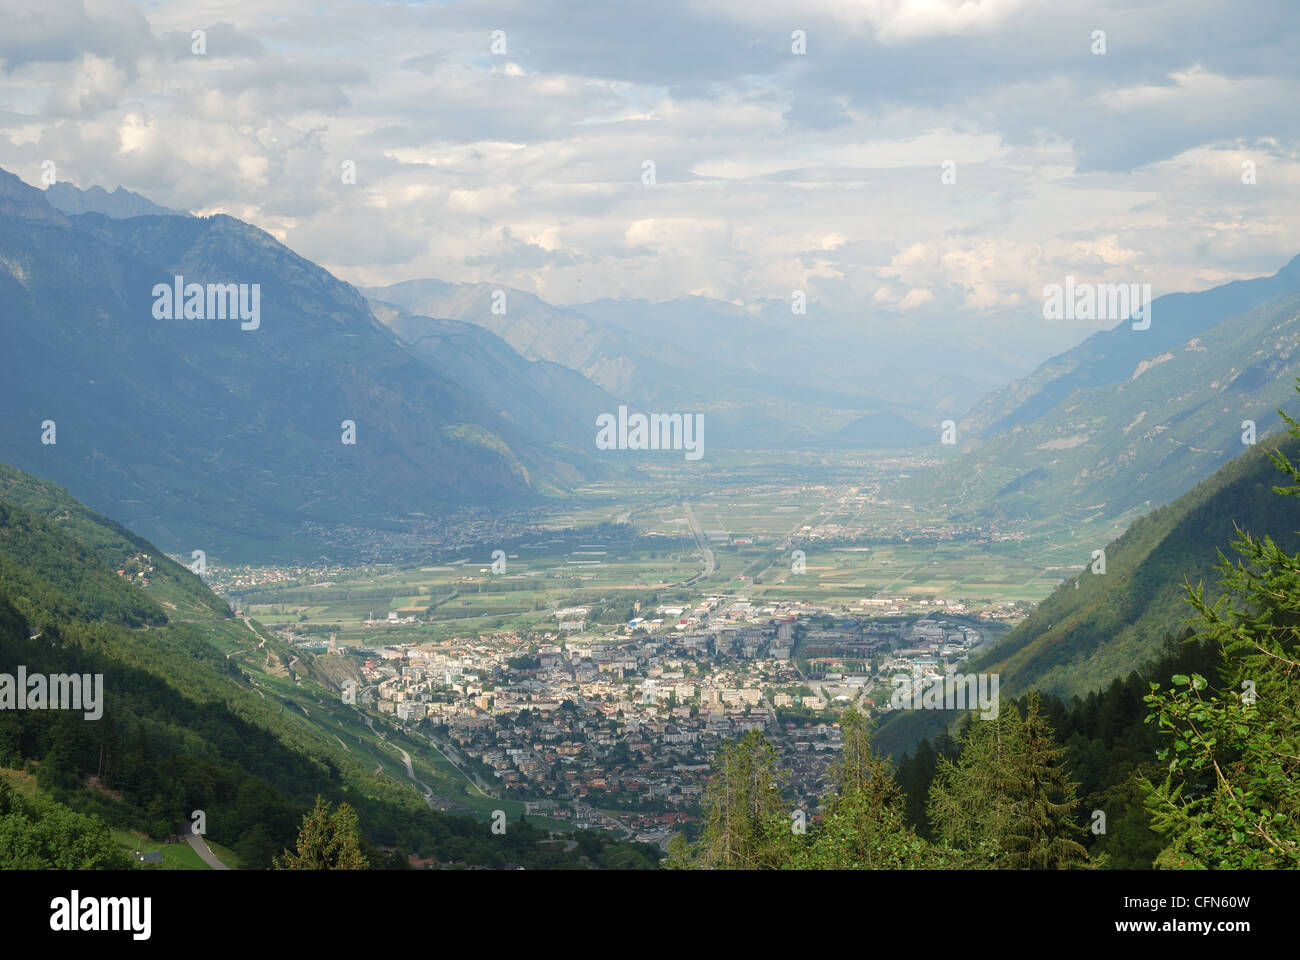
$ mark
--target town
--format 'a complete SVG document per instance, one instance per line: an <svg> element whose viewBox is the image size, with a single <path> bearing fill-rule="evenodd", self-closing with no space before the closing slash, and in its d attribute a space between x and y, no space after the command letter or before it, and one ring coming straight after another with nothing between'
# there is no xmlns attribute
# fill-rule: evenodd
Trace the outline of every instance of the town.
<svg viewBox="0 0 1300 960"><path fill-rule="evenodd" d="M529 636L507 633L435 642L348 644L284 630L285 639L306 650L354 663L355 679L342 684L357 705L423 736L482 790L524 801L529 812L582 827L609 827L662 846L680 826L694 819L720 743L757 728L778 746L787 794L795 806L811 810L828 787L827 769L841 743L837 714L851 705L873 716L890 711L890 692L900 677L919 684L954 672L990 636L988 623L947 610L943 601L870 597L853 612L839 604L793 601L754 603L745 598L710 595L691 606L667 604L648 609L613 629L592 630L588 606L557 609L551 627ZM392 611L367 621L375 627L415 620ZM435 807L455 808L447 798L434 798Z"/></svg>

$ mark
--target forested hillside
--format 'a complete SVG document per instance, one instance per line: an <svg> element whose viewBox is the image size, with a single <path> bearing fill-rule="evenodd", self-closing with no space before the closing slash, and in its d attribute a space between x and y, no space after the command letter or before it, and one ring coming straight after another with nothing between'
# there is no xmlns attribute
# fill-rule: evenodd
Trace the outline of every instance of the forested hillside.
<svg viewBox="0 0 1300 960"><path fill-rule="evenodd" d="M236 653L245 648L276 670L288 655L259 624L239 622L197 577L136 536L78 504L59 488L7 467L0 468L0 674L103 674L102 718L88 720L81 710L0 709L0 767L35 772L40 796L32 801L0 789L0 835L12 830L46 838L32 823L49 820L55 839L39 850L16 846L0 859L7 866L68 866L75 837L92 837L81 866L116 864L94 822L163 838L182 830L195 810L205 810L208 837L234 851L243 867L265 867L294 841L300 822L318 795L355 809L371 866L405 866L407 854L463 865L589 866L605 864L617 847L643 867L655 864L636 849L594 833L572 852L560 844L538 844L547 834L525 823L512 824L506 836L493 836L482 821L431 812L411 786L377 775L342 744L322 737L298 715L303 706L270 693ZM320 702L337 701L337 691L302 682Z"/></svg>
<svg viewBox="0 0 1300 960"><path fill-rule="evenodd" d="M1033 689L1067 698L1102 689L1113 677L1125 676L1162 655L1165 638L1182 635L1193 612L1186 607L1184 584L1205 584L1213 597L1219 592L1215 563L1235 538L1237 529L1269 533L1283 548L1300 551L1300 502L1272 492L1281 477L1267 451L1278 448L1293 458L1300 450L1300 440L1282 433L1252 447L1181 498L1135 521L1119 539L1104 546L1105 574L1093 573L1089 555L1080 556L1081 572L1064 583L994 648L963 665L964 672L1000 674L1002 691L1015 696ZM913 747L924 735L932 738L955 719L951 712L903 712L885 718L876 737L880 748L897 755Z"/></svg>

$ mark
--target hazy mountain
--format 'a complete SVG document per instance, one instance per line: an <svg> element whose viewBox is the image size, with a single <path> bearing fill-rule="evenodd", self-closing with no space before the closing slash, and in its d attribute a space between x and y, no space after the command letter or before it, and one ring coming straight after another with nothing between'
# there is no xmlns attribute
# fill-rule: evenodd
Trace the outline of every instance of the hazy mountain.
<svg viewBox="0 0 1300 960"><path fill-rule="evenodd" d="M650 408L666 395L680 391L682 381L694 372L702 376L706 371L697 358L652 338L637 339L549 304L526 292L487 283L451 284L425 278L362 291L371 299L392 305L412 315L465 321L492 331L526 359L550 361L579 372L613 396ZM494 313L494 292L502 293Z"/></svg>
<svg viewBox="0 0 1300 960"><path fill-rule="evenodd" d="M956 336L898 316L882 317L834 312L816 302L805 304L806 313L794 314L790 302L767 299L739 304L698 296L683 296L656 304L645 300L606 299L570 306L570 311L632 334L649 334L683 345L751 378L758 375L784 390L814 394L826 391L843 398L866 398L867 405L892 410L895 415L919 415L929 436L936 435L938 419L960 414L994 387L1003 385L1017 370L1003 360L995 338Z"/></svg>
<svg viewBox="0 0 1300 960"><path fill-rule="evenodd" d="M69 217L49 205L43 193L0 171L0 288L9 374L1 387L0 455L69 487L85 501L175 550L254 551L264 558L311 547L314 526L396 529L409 519L469 504L520 503L576 478L590 455L519 426L405 348L354 289L249 225L229 217L150 216L116 220L96 213ZM155 319L155 285L171 286L177 274L188 283L243 284L250 312L257 284L260 326L234 319ZM343 444L344 420L355 422L356 444ZM55 444L42 443L46 420L55 422ZM501 366L488 382L512 376ZM448 367L459 362L452 352L443 352Z"/></svg>
<svg viewBox="0 0 1300 960"><path fill-rule="evenodd" d="M927 429L899 416L883 413L874 413L856 419L822 442L828 445L837 445L849 448L909 449L932 444L939 428Z"/></svg>
<svg viewBox="0 0 1300 960"><path fill-rule="evenodd" d="M526 360L487 328L463 321L416 316L377 301L372 301L373 314L393 331L415 355L428 362L433 369L483 400L504 418L534 436L551 436L588 449L593 443L595 418L601 413L616 409L618 401L583 375L561 364L545 360Z"/></svg>
<svg viewBox="0 0 1300 960"><path fill-rule="evenodd" d="M1300 371L1300 295L1283 296L1241 313L1222 313L1300 283L1300 269L1295 261L1275 277L1156 301L1150 330L1136 332L1126 325L1097 337L1039 369L1032 392L1012 386L978 407L972 428L964 417L958 424L959 441L983 425L1004 424L1000 431L967 442L968 452L911 486L912 496L945 504L962 516L1008 516L1064 525L1091 519L1111 520L1167 502L1193 486L1243 449L1244 421L1253 421L1256 437L1278 429L1277 408L1290 401L1293 379Z"/></svg>
<svg viewBox="0 0 1300 960"><path fill-rule="evenodd" d="M45 198L55 208L66 214L98 213L117 219L123 219L140 216L191 216L190 212L171 209L154 203L141 195L126 190L120 186L110 193L98 185L82 190L67 182L57 182L45 190Z"/></svg>
<svg viewBox="0 0 1300 960"><path fill-rule="evenodd" d="M551 361L583 374L614 397L643 410L693 410L709 414L709 442L717 447L822 443L867 446L913 445L934 436L939 421L928 407L884 401L873 389L880 385L862 369L866 355L883 364L882 358L833 348L833 344L808 335L807 318L793 318L770 303L751 310L704 298L686 297L660 304L637 301L607 300L571 307L556 307L526 292L491 284L450 284L435 280L416 280L364 291L374 303L387 303L408 313L461 320L494 332L526 358ZM494 293L499 292L497 312L493 311Z"/></svg>
<svg viewBox="0 0 1300 960"><path fill-rule="evenodd" d="M1300 291L1300 255L1272 276L1232 282L1202 292L1166 294L1153 300L1151 328L1137 331L1127 319L1110 330L1097 332L1074 348L1044 362L1031 375L990 393L961 420L962 433L967 440L989 435L1023 424L1043 419L1066 402L1074 391L1121 384L1129 380L1139 363L1181 345L1226 319L1240 315L1264 303Z"/></svg>
<svg viewBox="0 0 1300 960"><path fill-rule="evenodd" d="M1257 536L1268 535L1291 554L1300 551L1300 498L1279 496L1272 488L1286 480L1265 452L1277 448L1294 461L1300 453L1300 442L1284 434L1261 441L1175 501L1135 521L1120 538L1104 546L1104 574L1093 573L1090 553L1080 557L1081 572L1063 583L994 648L962 665L962 673L998 673L1001 693L1014 696L1036 689L1066 698L1096 690L1161 655L1166 636L1182 637L1192 612L1185 602L1184 583L1205 584L1211 597L1217 596L1219 550L1232 558L1237 526ZM938 711L901 711L884 719L877 742L897 755L954 720L954 713ZM1294 409L1296 394L1292 386L1289 405Z"/></svg>

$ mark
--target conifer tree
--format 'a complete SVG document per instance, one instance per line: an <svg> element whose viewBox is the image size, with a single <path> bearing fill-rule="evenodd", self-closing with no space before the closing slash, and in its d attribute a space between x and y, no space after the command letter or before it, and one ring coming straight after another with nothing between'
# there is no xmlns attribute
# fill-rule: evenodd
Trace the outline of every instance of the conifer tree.
<svg viewBox="0 0 1300 960"><path fill-rule="evenodd" d="M995 718L970 720L963 735L961 753L955 762L941 758L932 788L928 812L937 837L974 855L980 863L1006 869L1059 869L1086 864L1088 854L1080 842L1084 830L1073 821L1077 787L1064 768L1063 755L1041 710L1038 694L1030 694L1024 718L1015 704L1003 701Z"/></svg>
<svg viewBox="0 0 1300 960"><path fill-rule="evenodd" d="M1009 868L1030 869L1063 869L1080 865L1087 860L1087 851L1080 842L1084 831L1074 822L1074 810L1077 805L1076 784L1070 780L1062 761L1064 751L1058 747L1046 718L1042 715L1039 695L1034 691L1028 698L1025 718L1019 727L1020 738L1017 751L1011 755L1011 782L1015 802L1003 844L1003 865Z"/></svg>
<svg viewBox="0 0 1300 960"><path fill-rule="evenodd" d="M275 870L364 870L370 867L362 853L358 816L347 802L340 803L336 811L330 812L330 806L318 795L313 810L304 816L295 853L286 852L274 862Z"/></svg>
<svg viewBox="0 0 1300 960"><path fill-rule="evenodd" d="M868 719L852 707L841 716L843 746L840 760L830 768L837 791L826 803L823 816L804 844L797 844L791 867L807 869L886 869L951 867L960 864L961 858L953 851L931 846L904 823L904 795L894 780L888 762L871 747Z"/></svg>
<svg viewBox="0 0 1300 960"><path fill-rule="evenodd" d="M1223 593L1211 603L1203 587L1187 585L1188 601L1196 612L1200 637L1213 642L1221 652L1223 689L1215 689L1200 673L1173 675L1170 690L1152 681L1146 701L1152 712L1148 717L1168 737L1168 745L1156 755L1169 765L1163 784L1142 781L1153 826L1169 843L1156 859L1158 868L1300 868L1300 555L1289 555L1270 538L1239 530L1233 547L1240 557L1234 564L1220 551ZM1269 454L1290 483L1272 488L1282 496L1300 496L1300 468L1278 449ZM1300 423L1282 412L1291 436L1300 439Z"/></svg>
<svg viewBox="0 0 1300 960"><path fill-rule="evenodd" d="M933 834L925 808L931 784L935 774L940 753L931 744L928 738L923 738L912 755L905 754L903 760L899 763L896 778L905 796L904 811L906 823L915 829L918 835L929 839Z"/></svg>
<svg viewBox="0 0 1300 960"><path fill-rule="evenodd" d="M791 830L778 784L775 749L759 730L750 730L737 740L730 741L722 747L718 759L719 769L709 783L704 796L704 831L696 844L687 844L676 837L669 850L669 866L673 868L736 869L773 869L788 863Z"/></svg>
<svg viewBox="0 0 1300 960"><path fill-rule="evenodd" d="M960 740L960 751L956 759L940 757L931 787L927 813L936 838L974 855L985 866L995 865L999 857L1002 843L1008 832L1013 803L1009 756L1019 735L1020 716L1014 704L1001 702L996 717L986 720L968 719Z"/></svg>

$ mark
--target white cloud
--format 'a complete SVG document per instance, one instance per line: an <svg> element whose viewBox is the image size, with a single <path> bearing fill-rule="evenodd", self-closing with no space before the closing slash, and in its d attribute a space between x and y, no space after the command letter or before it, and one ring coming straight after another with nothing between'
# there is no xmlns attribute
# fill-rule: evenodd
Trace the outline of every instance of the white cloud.
<svg viewBox="0 0 1300 960"><path fill-rule="evenodd" d="M846 315L870 312L932 324L1021 331L1059 349L1086 330L1043 331L1032 304L1045 282L1129 280L1182 290L1271 271L1300 250L1293 196L1300 183L1300 125L1293 108L1299 26L1276 5L1249 19L1204 0L1039 4L945 0L779 3L774 0L674 0L603 19L579 15L586 8L501 2L415 6L344 1L320 17L314 0L190 0L143 5L117 0L22 2L28 16L10 19L0 40L0 164L35 182L45 158L78 185L126 186L166 205L245 216L346 279L370 285L426 276L452 281L494 278L569 303L605 296L668 299L696 290L736 302L788 298L793 288ZM175 49L196 25L210 30L207 59ZM1106 27L1112 51L1102 58L1086 53L1092 26ZM490 30L508 31L509 57L490 55ZM789 32L808 31L808 55L790 53ZM640 184L642 160L657 162L656 186ZM356 162L357 184L341 183L342 161ZM1240 183L1244 160L1257 164L1257 184ZM956 184L941 183L941 163L956 163Z"/></svg>

